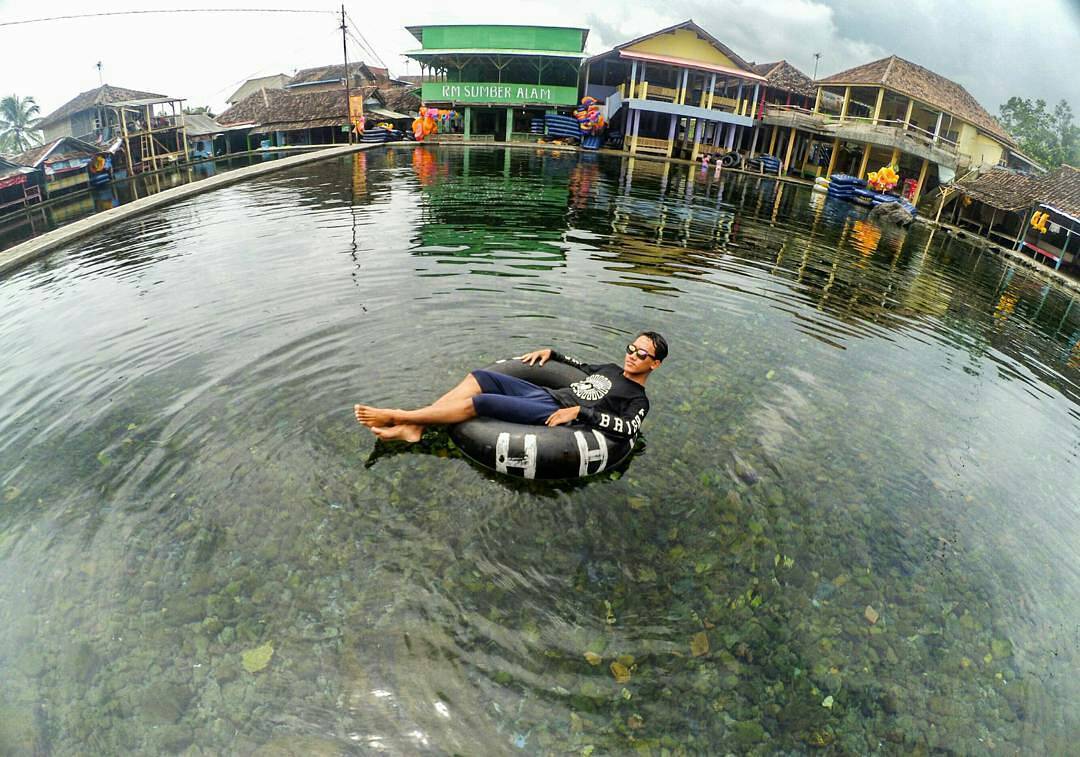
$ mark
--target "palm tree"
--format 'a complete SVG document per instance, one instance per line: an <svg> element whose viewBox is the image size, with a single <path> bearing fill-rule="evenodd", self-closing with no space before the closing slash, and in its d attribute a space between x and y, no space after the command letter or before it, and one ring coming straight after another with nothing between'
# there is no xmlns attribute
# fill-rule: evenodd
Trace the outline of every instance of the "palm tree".
<svg viewBox="0 0 1080 757"><path fill-rule="evenodd" d="M41 142L40 134L34 127L41 119L39 115L40 109L32 97L20 98L15 94L4 97L0 102L0 147L13 152L21 152Z"/></svg>

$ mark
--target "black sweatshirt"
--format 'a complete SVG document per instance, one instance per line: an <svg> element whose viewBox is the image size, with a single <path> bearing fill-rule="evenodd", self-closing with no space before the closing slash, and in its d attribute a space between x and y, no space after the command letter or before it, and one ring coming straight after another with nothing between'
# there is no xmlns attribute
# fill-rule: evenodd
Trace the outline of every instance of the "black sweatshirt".
<svg viewBox="0 0 1080 757"><path fill-rule="evenodd" d="M649 409L649 403L643 386L626 378L621 367L612 363L591 365L552 350L551 359L577 367L589 376L564 388L547 390L562 407L580 406L579 421L597 429L609 436L624 438L635 436Z"/></svg>

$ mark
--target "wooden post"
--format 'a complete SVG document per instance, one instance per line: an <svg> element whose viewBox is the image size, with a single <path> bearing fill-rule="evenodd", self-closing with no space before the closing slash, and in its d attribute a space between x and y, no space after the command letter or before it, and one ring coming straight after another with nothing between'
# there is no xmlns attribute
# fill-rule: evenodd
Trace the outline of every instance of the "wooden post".
<svg viewBox="0 0 1080 757"><path fill-rule="evenodd" d="M939 114L937 118L933 134L933 143L937 143L940 132L941 122L942 124L943 111L939 111Z"/></svg>
<svg viewBox="0 0 1080 757"><path fill-rule="evenodd" d="M706 108L712 109L714 100L714 92L716 80L716 76L715 72L711 74L708 97L707 101Z"/></svg>
<svg viewBox="0 0 1080 757"><path fill-rule="evenodd" d="M894 165L898 166L898 162L900 154L900 149L895 147L890 157L890 165Z"/></svg>
<svg viewBox="0 0 1080 757"><path fill-rule="evenodd" d="M1025 238L1030 221L1038 210L1038 206L1035 206L1030 216L1026 214L1021 217L1021 222L1014 249L1018 251L1022 249L1024 238Z"/></svg>
<svg viewBox="0 0 1080 757"><path fill-rule="evenodd" d="M920 171L916 186L915 192L912 199L912 204L917 206L922 189L927 171L929 162L927 159L924 158Z"/></svg>
<svg viewBox="0 0 1080 757"><path fill-rule="evenodd" d="M186 122L182 108L179 115L181 125L182 135L181 142L183 153L184 162L188 162L187 135ZM211 157L213 157L214 148L213 147L213 136L211 136L210 147ZM174 119L176 116L176 102L173 103L174 115Z"/></svg>
<svg viewBox="0 0 1080 757"><path fill-rule="evenodd" d="M823 87L818 87L817 90L812 115L816 116L819 112L822 95Z"/></svg>
<svg viewBox="0 0 1080 757"><path fill-rule="evenodd" d="M631 153L636 154L637 150L639 125L640 123L641 111L635 109L630 111L630 116L633 120L632 135L631 134L630 149Z"/></svg>
<svg viewBox="0 0 1080 757"><path fill-rule="evenodd" d="M783 167L785 175L789 168L791 158L796 136L796 128L791 128Z"/></svg>
<svg viewBox="0 0 1080 757"><path fill-rule="evenodd" d="M144 106L145 110L147 133L147 141L149 146L151 158L151 164L152 170L156 171L158 168L156 156L156 152L154 148L154 141L151 114L150 112L151 106L149 105Z"/></svg>
<svg viewBox="0 0 1080 757"><path fill-rule="evenodd" d="M775 155L775 149L777 140L777 136L780 128L774 125L770 126L771 136L768 151L768 155Z"/></svg>
<svg viewBox="0 0 1080 757"><path fill-rule="evenodd" d="M667 150L667 157L671 157L673 150L678 118L676 115L669 115L669 122L668 141Z"/></svg>
<svg viewBox="0 0 1080 757"><path fill-rule="evenodd" d="M859 169L857 173L857 178L863 178L866 172L870 157L871 150L871 146L868 142L865 146Z"/></svg>
<svg viewBox="0 0 1080 757"><path fill-rule="evenodd" d="M839 153L840 142L839 138L835 138L833 145L833 148L831 152L829 165L827 171L827 176L832 176Z"/></svg>
<svg viewBox="0 0 1080 757"><path fill-rule="evenodd" d="M751 143L750 148L749 157L751 158L755 157L758 139L760 133L760 129L755 127L753 130L753 134Z"/></svg>
<svg viewBox="0 0 1080 757"><path fill-rule="evenodd" d="M678 102L684 105L687 93L689 78L689 69L684 69L682 79L681 91L678 93Z"/></svg>
<svg viewBox="0 0 1080 757"><path fill-rule="evenodd" d="M904 129L907 130L909 126L914 104L914 100L909 97L909 102L906 111L904 122Z"/></svg>
<svg viewBox="0 0 1080 757"><path fill-rule="evenodd" d="M842 107L839 119L841 123L845 120L850 102L851 87L847 86L845 89L845 93Z"/></svg>
<svg viewBox="0 0 1080 757"><path fill-rule="evenodd" d="M135 173L132 161L133 157L130 146L129 134L126 125L126 118L123 106L120 106L119 110L120 112L121 127L127 153L128 169L128 178L134 177Z"/></svg>
<svg viewBox="0 0 1080 757"><path fill-rule="evenodd" d="M750 118L755 119L757 114L758 108L758 97L760 86L756 83L755 85L751 102Z"/></svg>
<svg viewBox="0 0 1080 757"><path fill-rule="evenodd" d="M935 218L935 224L939 223L939 221L944 205L947 201L948 197L950 193L946 190L943 190Z"/></svg>
<svg viewBox="0 0 1080 757"><path fill-rule="evenodd" d="M635 86L637 73L637 60L632 61L630 80L627 99L634 99Z"/></svg>
<svg viewBox="0 0 1080 757"><path fill-rule="evenodd" d="M873 124L877 124L879 119L885 93L885 88L881 87L878 91L878 94L873 115Z"/></svg>

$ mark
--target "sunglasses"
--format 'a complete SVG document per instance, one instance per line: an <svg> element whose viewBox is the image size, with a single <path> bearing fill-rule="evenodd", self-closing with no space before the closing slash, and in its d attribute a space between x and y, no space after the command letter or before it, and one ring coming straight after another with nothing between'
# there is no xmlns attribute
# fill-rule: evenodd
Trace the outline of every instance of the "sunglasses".
<svg viewBox="0 0 1080 757"><path fill-rule="evenodd" d="M655 356L649 353L643 349L639 348L632 344L628 344L626 347L626 353L629 355L635 355L640 361L649 358L656 359Z"/></svg>

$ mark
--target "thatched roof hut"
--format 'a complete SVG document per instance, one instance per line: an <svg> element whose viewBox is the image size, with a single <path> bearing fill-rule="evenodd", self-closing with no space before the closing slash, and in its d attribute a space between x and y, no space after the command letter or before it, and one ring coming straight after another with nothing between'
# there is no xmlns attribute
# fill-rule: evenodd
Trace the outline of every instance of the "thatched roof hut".
<svg viewBox="0 0 1080 757"><path fill-rule="evenodd" d="M345 88L309 91L273 90L261 90L251 94L218 116L216 121L223 126L247 124L265 131L288 131L331 126L344 126L348 124L348 109Z"/></svg>
<svg viewBox="0 0 1080 757"><path fill-rule="evenodd" d="M766 78L766 86L801 96L811 98L816 97L816 86L813 80L784 59L776 62L751 65L753 72Z"/></svg>

